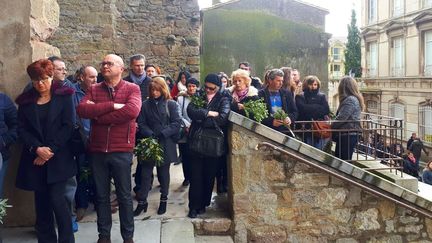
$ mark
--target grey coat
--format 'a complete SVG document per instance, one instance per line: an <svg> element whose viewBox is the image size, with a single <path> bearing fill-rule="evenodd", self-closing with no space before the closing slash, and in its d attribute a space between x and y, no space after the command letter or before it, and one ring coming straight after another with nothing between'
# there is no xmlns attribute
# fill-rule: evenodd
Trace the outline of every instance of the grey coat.
<svg viewBox="0 0 432 243"><path fill-rule="evenodd" d="M331 126L332 126L332 129L352 129L361 130L361 126L360 122L361 116L361 108L359 100L354 96L348 96L339 105L335 120L343 121L350 120L346 122L333 122Z"/></svg>

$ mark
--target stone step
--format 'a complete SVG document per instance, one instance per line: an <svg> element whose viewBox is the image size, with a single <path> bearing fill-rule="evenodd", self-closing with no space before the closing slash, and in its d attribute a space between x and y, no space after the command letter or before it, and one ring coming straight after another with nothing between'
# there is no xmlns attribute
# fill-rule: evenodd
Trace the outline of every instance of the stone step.
<svg viewBox="0 0 432 243"><path fill-rule="evenodd" d="M199 235L195 237L195 242L198 243L234 243L234 242L230 236L201 236Z"/></svg>
<svg viewBox="0 0 432 243"><path fill-rule="evenodd" d="M192 220L195 230L195 234L198 235L208 236L217 235L225 235L223 236L231 235L231 228L232 220L228 218L197 218Z"/></svg>
<svg viewBox="0 0 432 243"><path fill-rule="evenodd" d="M162 224L161 243L195 243L194 231L194 227L190 220L186 219L174 219L163 222Z"/></svg>

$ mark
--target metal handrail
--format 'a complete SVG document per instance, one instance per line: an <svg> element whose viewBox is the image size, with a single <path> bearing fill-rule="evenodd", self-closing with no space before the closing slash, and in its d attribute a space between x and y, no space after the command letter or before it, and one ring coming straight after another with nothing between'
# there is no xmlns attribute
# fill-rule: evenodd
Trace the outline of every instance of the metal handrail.
<svg viewBox="0 0 432 243"><path fill-rule="evenodd" d="M432 218L432 212L418 206L414 206L411 202L403 202L407 200L400 197L394 195L381 189L374 189L369 186L372 185L364 182L362 183L346 177L342 175L320 165L316 164L301 157L295 154L285 150L279 147L267 142L262 142L257 145L257 149L264 147L268 147L272 149L290 156L317 169L318 169L330 174L335 177L344 181L352 184L379 197L382 197L409 209L427 217ZM379 192L383 190L385 192Z"/></svg>

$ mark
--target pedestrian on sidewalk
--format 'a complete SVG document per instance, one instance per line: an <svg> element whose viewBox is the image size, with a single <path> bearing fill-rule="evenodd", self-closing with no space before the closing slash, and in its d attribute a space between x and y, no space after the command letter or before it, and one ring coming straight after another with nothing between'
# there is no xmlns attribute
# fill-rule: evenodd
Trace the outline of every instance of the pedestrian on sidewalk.
<svg viewBox="0 0 432 243"><path fill-rule="evenodd" d="M137 124L136 120L141 108L141 93L138 85L121 79L124 68L124 62L119 56L111 54L106 56L100 64L100 70L104 78L103 82L92 85L86 95L81 101L77 108L77 113L81 118L90 119L92 124L88 149L91 155L90 165L92 170L96 191L97 204L96 211L99 236L98 243L110 243L112 221L110 199L110 183L112 177L114 181L119 208L121 235L125 243L132 243L134 231L133 208L131 189L131 169Z"/></svg>
<svg viewBox="0 0 432 243"><path fill-rule="evenodd" d="M157 166L157 176L161 186L160 192L161 192L159 208L157 214L161 215L166 212L170 179L170 164L178 160L176 147L177 143L177 139L181 125L181 119L177 102L172 100L165 80L161 77L153 77L149 85L149 99L143 102L141 111L138 118L138 132L140 137L147 138L152 137L157 139L163 150L163 162L161 166ZM155 161L138 161L141 165L141 177L142 179L140 189L137 194L138 204L134 212L134 216L140 215L143 211L146 212L148 207L147 197L151 187L153 172L155 165Z"/></svg>

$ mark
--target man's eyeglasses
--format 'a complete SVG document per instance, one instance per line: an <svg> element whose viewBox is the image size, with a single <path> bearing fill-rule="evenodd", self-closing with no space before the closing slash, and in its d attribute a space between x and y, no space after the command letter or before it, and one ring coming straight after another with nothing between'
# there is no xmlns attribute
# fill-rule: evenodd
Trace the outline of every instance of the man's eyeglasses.
<svg viewBox="0 0 432 243"><path fill-rule="evenodd" d="M106 61L107 62L102 62L100 63L100 67L104 67L105 65L110 68L114 66L116 64L114 62Z"/></svg>
<svg viewBox="0 0 432 243"><path fill-rule="evenodd" d="M203 87L208 90L213 91L217 89L217 87L210 87L206 85Z"/></svg>
<svg viewBox="0 0 432 243"><path fill-rule="evenodd" d="M68 69L64 68L55 68L56 71L64 72L62 71L67 72L68 72Z"/></svg>

